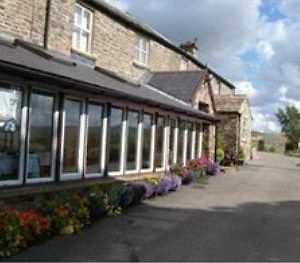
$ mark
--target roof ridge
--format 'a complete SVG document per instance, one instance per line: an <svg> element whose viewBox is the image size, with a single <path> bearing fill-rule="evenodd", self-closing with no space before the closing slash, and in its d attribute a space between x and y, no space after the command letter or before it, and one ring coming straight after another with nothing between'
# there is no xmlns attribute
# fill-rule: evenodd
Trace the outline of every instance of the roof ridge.
<svg viewBox="0 0 300 263"><path fill-rule="evenodd" d="M118 8L107 2L102 0L84 0L93 4L97 7L103 11L107 13L111 16L120 20L128 26L134 27L137 30L149 35L153 38L162 42L167 46L172 49L176 52L184 56L196 64L203 69L208 69L209 73L214 75L218 79L229 86L230 88L235 89L235 85L228 80L224 77L219 74L214 70L203 63L197 58L187 52L181 48L171 40L146 23L142 21L132 14L119 8Z"/></svg>

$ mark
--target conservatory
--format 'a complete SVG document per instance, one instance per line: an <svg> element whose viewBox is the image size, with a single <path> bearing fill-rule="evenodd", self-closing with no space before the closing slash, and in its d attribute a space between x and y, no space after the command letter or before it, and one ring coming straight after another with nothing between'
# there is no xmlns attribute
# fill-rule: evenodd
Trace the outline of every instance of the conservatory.
<svg viewBox="0 0 300 263"><path fill-rule="evenodd" d="M0 45L1 58L0 63L0 186L28 185L41 183L88 179L115 176L138 175L166 171L172 164L179 163L185 164L188 160L202 155L204 125L215 125L217 119L211 115L193 108L187 104L174 99L146 86L131 83L115 75L100 68L87 66L65 56L60 56L23 42Z"/></svg>

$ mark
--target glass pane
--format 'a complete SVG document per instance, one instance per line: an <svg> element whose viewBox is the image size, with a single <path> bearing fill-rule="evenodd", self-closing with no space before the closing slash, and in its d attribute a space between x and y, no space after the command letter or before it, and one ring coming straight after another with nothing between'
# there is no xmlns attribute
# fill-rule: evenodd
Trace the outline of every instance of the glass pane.
<svg viewBox="0 0 300 263"><path fill-rule="evenodd" d="M3 87L0 87L0 181L11 180L18 180L19 153L20 136L21 126L21 91L17 89L11 89Z"/></svg>
<svg viewBox="0 0 300 263"><path fill-rule="evenodd" d="M187 145L187 160L191 160L192 158L192 142L193 128L193 124L189 122L188 125L188 130Z"/></svg>
<svg viewBox="0 0 300 263"><path fill-rule="evenodd" d="M90 28L90 13L88 11L84 10L82 20L82 25L81 23L83 29L89 30Z"/></svg>
<svg viewBox="0 0 300 263"><path fill-rule="evenodd" d="M200 132L200 125L198 124L196 124L196 135L194 148L195 158L199 157L199 148Z"/></svg>
<svg viewBox="0 0 300 263"><path fill-rule="evenodd" d="M173 164L174 157L175 135L176 124L176 120L172 119L170 121L170 129L169 146L169 163L170 165Z"/></svg>
<svg viewBox="0 0 300 263"><path fill-rule="evenodd" d="M30 132L29 154L27 162L27 178L46 178L51 176L51 167L52 141L53 117L54 98L50 96L36 94L32 93L31 97Z"/></svg>
<svg viewBox="0 0 300 263"><path fill-rule="evenodd" d="M137 156L137 149L138 129L138 119L139 115L138 112L133 112L129 111L128 114L128 118L127 122L128 128L127 147L127 164L126 169L129 170L134 170L137 168L137 164L136 160Z"/></svg>
<svg viewBox="0 0 300 263"><path fill-rule="evenodd" d="M89 34L86 32L82 32L81 39L81 50L85 52L88 52L89 50Z"/></svg>
<svg viewBox="0 0 300 263"><path fill-rule="evenodd" d="M120 171L120 158L121 146L122 126L122 109L112 108L111 111L110 119L109 140L109 160L108 167L109 171Z"/></svg>
<svg viewBox="0 0 300 263"><path fill-rule="evenodd" d="M156 125L156 142L155 161L155 166L156 168L160 168L163 167L163 163L164 145L164 118L162 117L158 117Z"/></svg>
<svg viewBox="0 0 300 263"><path fill-rule="evenodd" d="M209 157L209 126L208 124L204 124L203 127L203 134L202 151L202 155L206 157Z"/></svg>
<svg viewBox="0 0 300 263"><path fill-rule="evenodd" d="M177 163L178 163L182 164L183 162L183 148L184 136L185 126L185 122L183 121L179 121L178 136L178 140L177 157Z"/></svg>
<svg viewBox="0 0 300 263"><path fill-rule="evenodd" d="M81 12L82 8L78 5L76 5L75 13L74 17L74 21L75 25L81 25Z"/></svg>
<svg viewBox="0 0 300 263"><path fill-rule="evenodd" d="M81 102L72 100L66 100L65 103L65 128L64 126L65 132L64 142L63 169L63 173L78 173L78 156L79 148L80 126Z"/></svg>
<svg viewBox="0 0 300 263"><path fill-rule="evenodd" d="M73 31L72 40L72 47L77 48L75 49L80 49L80 30L78 28L74 27Z"/></svg>
<svg viewBox="0 0 300 263"><path fill-rule="evenodd" d="M89 104L88 113L88 126L87 137L87 152L86 169L87 173L100 173L101 171L100 161L101 159L101 150L102 128L102 115L103 109L101 105Z"/></svg>
<svg viewBox="0 0 300 263"><path fill-rule="evenodd" d="M144 114L143 117L143 134L142 157L142 169L150 169L151 167L151 151L152 125L152 116L147 114Z"/></svg>

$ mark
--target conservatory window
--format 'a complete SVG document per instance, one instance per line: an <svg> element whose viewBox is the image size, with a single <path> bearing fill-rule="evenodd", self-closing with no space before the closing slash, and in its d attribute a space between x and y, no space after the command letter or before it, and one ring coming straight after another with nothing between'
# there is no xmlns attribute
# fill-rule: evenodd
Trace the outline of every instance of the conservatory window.
<svg viewBox="0 0 300 263"><path fill-rule="evenodd" d="M164 167L164 132L165 128L164 123L164 117L160 116L157 118L156 125L156 140L155 161L155 165L156 169L159 169Z"/></svg>
<svg viewBox="0 0 300 263"><path fill-rule="evenodd" d="M147 170L151 169L151 165L152 145L152 125L153 119L152 115L148 114L143 114L143 119L142 138L142 159L141 157L142 162L141 167L143 170Z"/></svg>
<svg viewBox="0 0 300 263"><path fill-rule="evenodd" d="M179 120L178 133L177 153L177 163L181 164L183 163L184 153L184 146L185 128L185 121L181 120Z"/></svg>
<svg viewBox="0 0 300 263"><path fill-rule="evenodd" d="M169 165L172 165L174 163L175 159L175 149L176 151L175 142L176 122L176 120L174 119L170 119L169 132Z"/></svg>
<svg viewBox="0 0 300 263"><path fill-rule="evenodd" d="M21 131L21 122L22 100L22 92L17 88L12 88L1 85L0 88L0 184L15 181L19 179L19 171L20 153Z"/></svg>
<svg viewBox="0 0 300 263"><path fill-rule="evenodd" d="M64 119L63 142L63 166L62 170L63 174L63 177L80 177L80 168L81 170L80 164L82 148L81 145L81 141L83 134L82 132L83 128L81 124L82 112L83 104L82 106L82 101L70 99L66 99L64 105Z"/></svg>
<svg viewBox="0 0 300 263"><path fill-rule="evenodd" d="M54 175L54 161L55 163L53 152L53 137L54 115L54 96L41 94L33 92L30 97L30 106L29 129L29 146L27 158L27 179L32 180L36 180L53 179Z"/></svg>
<svg viewBox="0 0 300 263"><path fill-rule="evenodd" d="M126 159L127 157L126 170L132 171L130 170L137 170L137 157L138 137L138 131L139 117L139 113L134 111L130 111L128 112L127 125L127 152Z"/></svg>
<svg viewBox="0 0 300 263"><path fill-rule="evenodd" d="M117 173L121 171L121 158L122 142L123 120L123 110L119 108L111 107L110 120L109 132L108 136L109 142L108 147L109 145L108 164L108 170L111 172L117 172Z"/></svg>
<svg viewBox="0 0 300 263"><path fill-rule="evenodd" d="M103 121L103 106L98 104L93 103L89 103L88 107L87 126L87 142L86 165L86 173L89 175L96 175L101 173L101 159L102 143Z"/></svg>

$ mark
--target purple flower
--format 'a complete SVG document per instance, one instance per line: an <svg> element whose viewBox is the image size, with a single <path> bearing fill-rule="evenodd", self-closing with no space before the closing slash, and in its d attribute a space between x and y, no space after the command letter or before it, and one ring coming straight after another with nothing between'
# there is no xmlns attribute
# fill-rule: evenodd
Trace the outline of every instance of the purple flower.
<svg viewBox="0 0 300 263"><path fill-rule="evenodd" d="M172 181L171 177L167 176L164 176L161 180L159 185L157 189L157 194L162 194L166 193L171 189L172 185Z"/></svg>
<svg viewBox="0 0 300 263"><path fill-rule="evenodd" d="M174 174L170 176L171 178L171 190L177 191L175 190L177 190L181 187L182 183L182 179L178 176Z"/></svg>
<svg viewBox="0 0 300 263"><path fill-rule="evenodd" d="M144 199L147 199L151 197L155 194L155 189L153 185L146 183L143 182L142 184L143 184L146 190L144 195Z"/></svg>
<svg viewBox="0 0 300 263"><path fill-rule="evenodd" d="M220 173L221 169L219 165L220 164L214 163L212 163L208 165L207 169L207 173L210 175L216 175Z"/></svg>

